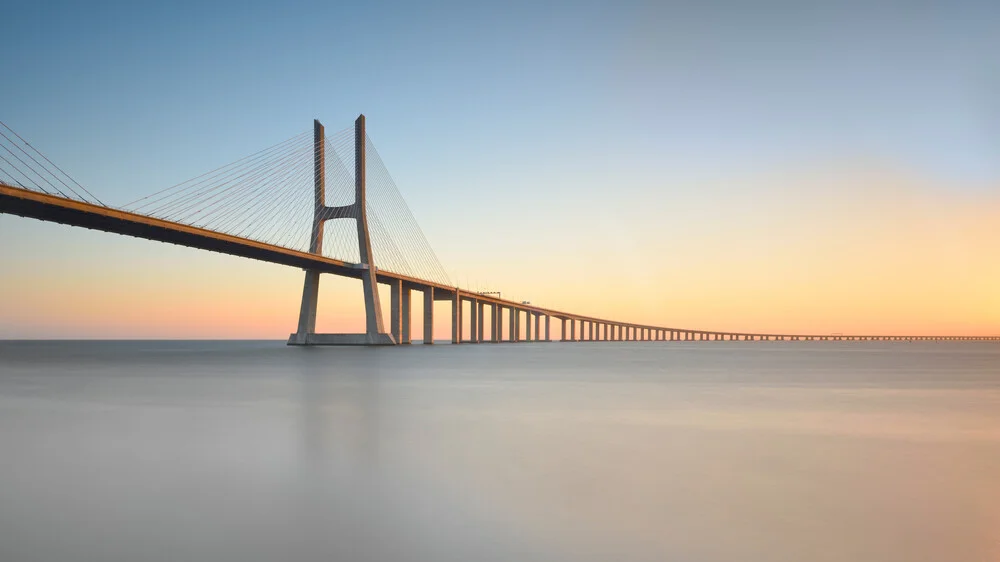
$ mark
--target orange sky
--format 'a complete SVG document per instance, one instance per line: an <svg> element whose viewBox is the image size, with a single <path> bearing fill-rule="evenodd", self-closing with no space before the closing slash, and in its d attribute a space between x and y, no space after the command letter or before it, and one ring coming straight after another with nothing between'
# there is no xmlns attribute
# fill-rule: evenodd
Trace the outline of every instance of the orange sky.
<svg viewBox="0 0 1000 562"><path fill-rule="evenodd" d="M1000 198L988 189L953 190L877 167L843 166L769 175L742 181L736 196L730 182L702 182L689 186L703 197L684 206L661 201L595 218L551 209L551 219L535 228L503 232L501 220L480 216L484 231L478 251L450 241L430 240L446 264L465 266L451 271L459 284L481 289L501 287L505 297L528 300L539 305L615 319L676 327L767 332L1000 335ZM2 274L0 281L0 337L284 338L295 328L302 278L299 270L234 257L3 215L0 219ZM324 275L318 328L323 331L360 331L363 325L360 283ZM447 303L439 303L436 337L448 337ZM420 334L419 303L415 305L415 335ZM566 227L575 223L582 226L567 238Z"/></svg>

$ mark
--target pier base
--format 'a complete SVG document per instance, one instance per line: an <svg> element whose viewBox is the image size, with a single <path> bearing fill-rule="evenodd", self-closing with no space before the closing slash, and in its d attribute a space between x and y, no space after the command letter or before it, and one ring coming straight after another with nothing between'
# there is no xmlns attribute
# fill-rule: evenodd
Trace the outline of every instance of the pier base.
<svg viewBox="0 0 1000 562"><path fill-rule="evenodd" d="M314 345L337 346L387 346L396 345L396 342L391 334L384 333L376 334L373 338L366 333L350 334L330 334L310 333L304 334L294 333L290 335L287 345L301 345L305 346Z"/></svg>

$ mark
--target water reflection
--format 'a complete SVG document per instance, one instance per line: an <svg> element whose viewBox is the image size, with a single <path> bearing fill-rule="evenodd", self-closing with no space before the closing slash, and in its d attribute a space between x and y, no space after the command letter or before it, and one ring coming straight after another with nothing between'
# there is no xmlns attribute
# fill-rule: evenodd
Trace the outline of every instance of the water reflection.
<svg viewBox="0 0 1000 562"><path fill-rule="evenodd" d="M278 342L0 344L0 560L11 560L671 560L987 560L999 558L994 532L1000 517L1000 447L1000 351L994 346L746 346L554 345L437 347L402 350L288 349Z"/></svg>

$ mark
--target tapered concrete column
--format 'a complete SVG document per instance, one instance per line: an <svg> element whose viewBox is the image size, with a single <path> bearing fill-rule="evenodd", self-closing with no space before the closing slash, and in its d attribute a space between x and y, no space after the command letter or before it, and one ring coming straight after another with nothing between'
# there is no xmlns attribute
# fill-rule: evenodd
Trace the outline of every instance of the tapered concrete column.
<svg viewBox="0 0 1000 562"><path fill-rule="evenodd" d="M575 319L571 319L570 324L570 341L576 341L576 328L577 320Z"/></svg>
<svg viewBox="0 0 1000 562"><path fill-rule="evenodd" d="M594 322L590 321L589 323L588 321L589 327L589 339L590 341L594 341L595 337L595 329Z"/></svg>
<svg viewBox="0 0 1000 562"><path fill-rule="evenodd" d="M456 289L452 300L452 343L455 344L461 343L462 325L462 316L461 293L458 289Z"/></svg>
<svg viewBox="0 0 1000 562"><path fill-rule="evenodd" d="M401 329L401 340L396 343L404 344L412 344L411 332L412 324L412 309L411 288L404 285L401 291L401 320L402 324Z"/></svg>
<svg viewBox="0 0 1000 562"><path fill-rule="evenodd" d="M480 343L479 335L480 329L479 306L479 302L474 299L470 299L470 342L475 343Z"/></svg>
<svg viewBox="0 0 1000 562"><path fill-rule="evenodd" d="M535 334L535 341L542 341L541 322L542 314L537 312L534 316L535 322L535 326L534 330ZM547 340L547 333L545 338Z"/></svg>
<svg viewBox="0 0 1000 562"><path fill-rule="evenodd" d="M433 331L434 317L433 313L434 305L434 287L427 287L423 289L424 301L424 315L423 338L423 343L428 345L433 343Z"/></svg>
<svg viewBox="0 0 1000 562"><path fill-rule="evenodd" d="M402 281L393 279L388 282L390 290L390 328L393 338L397 343L401 342L402 314Z"/></svg>
<svg viewBox="0 0 1000 562"><path fill-rule="evenodd" d="M518 332L519 328L518 323L518 316L517 309L511 306L510 311L510 342L515 344L518 340Z"/></svg>
<svg viewBox="0 0 1000 562"><path fill-rule="evenodd" d="M532 324L531 311L524 311L525 317L525 323L524 330L525 336L524 341L528 342L532 342Z"/></svg>
<svg viewBox="0 0 1000 562"><path fill-rule="evenodd" d="M503 308L498 304L493 304L493 340L495 343L499 343L503 341Z"/></svg>
<svg viewBox="0 0 1000 562"><path fill-rule="evenodd" d="M544 341L548 342L551 341L550 334L550 321L551 317L549 315L545 315L545 323Z"/></svg>
<svg viewBox="0 0 1000 562"><path fill-rule="evenodd" d="M567 341L567 322L566 318L561 318L561 341Z"/></svg>
<svg viewBox="0 0 1000 562"><path fill-rule="evenodd" d="M485 303L477 300L477 316L478 320L476 329L477 331L477 338L479 342L485 341L485 334L484 330L485 326Z"/></svg>
<svg viewBox="0 0 1000 562"><path fill-rule="evenodd" d="M379 334L384 333L377 287L377 279L372 257L372 250L367 220L366 191L366 145L365 116L360 114L355 123L355 192L356 222L359 245L360 262L364 267L361 275L366 307L366 332L369 343L377 340Z"/></svg>

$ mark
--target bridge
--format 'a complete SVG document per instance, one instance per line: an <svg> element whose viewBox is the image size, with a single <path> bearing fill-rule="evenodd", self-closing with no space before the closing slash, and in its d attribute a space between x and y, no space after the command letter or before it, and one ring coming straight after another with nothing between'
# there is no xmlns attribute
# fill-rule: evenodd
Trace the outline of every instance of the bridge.
<svg viewBox="0 0 1000 562"><path fill-rule="evenodd" d="M704 330L640 324L555 310L502 298L498 293L475 292L452 285L400 195L365 130L365 117L361 114L352 126L327 137L324 126L316 120L311 134L305 132L225 166L117 208L104 204L5 124L0 133L0 212L24 217L185 246L304 269L303 290L297 330L289 336L288 345L395 345L412 343L412 301L414 291L423 296L423 344L433 344L434 302L450 301L451 343L552 342L553 320L558 321L559 341L945 341L1000 341L1000 336L874 335L761 333ZM315 332L320 275L326 273L361 280L366 313L364 333L326 334ZM388 330L383 317L378 285L390 288Z"/></svg>

